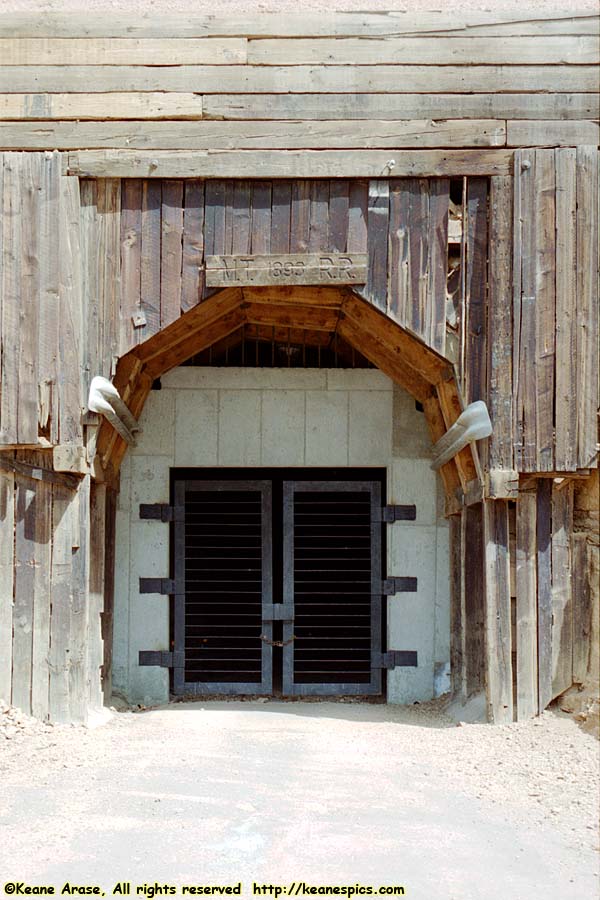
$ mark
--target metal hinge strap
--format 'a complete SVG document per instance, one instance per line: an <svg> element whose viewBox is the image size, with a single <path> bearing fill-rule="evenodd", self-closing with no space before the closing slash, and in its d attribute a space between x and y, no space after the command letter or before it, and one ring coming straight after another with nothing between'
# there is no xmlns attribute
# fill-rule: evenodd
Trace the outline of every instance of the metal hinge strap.
<svg viewBox="0 0 600 900"><path fill-rule="evenodd" d="M398 667L418 667L418 655L417 651L411 651L391 650L384 653L373 653L371 659L371 668L391 669Z"/></svg>
<svg viewBox="0 0 600 900"><path fill-rule="evenodd" d="M155 666L167 668L184 668L185 664L185 656L184 651L139 651L138 665L143 666Z"/></svg>
<svg viewBox="0 0 600 900"><path fill-rule="evenodd" d="M176 583L174 579L160 578L139 578L139 593L142 594L157 593L155 594L169 595L182 592L176 591Z"/></svg>
<svg viewBox="0 0 600 900"><path fill-rule="evenodd" d="M382 589L381 593L385 596L391 596L397 593L406 592L415 593L418 589L418 581L416 577L397 576L393 576L386 579L382 582Z"/></svg>
<svg viewBox="0 0 600 900"><path fill-rule="evenodd" d="M140 519L158 520L164 522L183 522L185 519L185 508L182 506L173 506L166 504L157 503L155 504L140 504L139 511Z"/></svg>
<svg viewBox="0 0 600 900"><path fill-rule="evenodd" d="M399 521L416 521L416 505L412 504L406 505L387 505L382 508L380 512L381 514L380 521L387 523L393 523Z"/></svg>

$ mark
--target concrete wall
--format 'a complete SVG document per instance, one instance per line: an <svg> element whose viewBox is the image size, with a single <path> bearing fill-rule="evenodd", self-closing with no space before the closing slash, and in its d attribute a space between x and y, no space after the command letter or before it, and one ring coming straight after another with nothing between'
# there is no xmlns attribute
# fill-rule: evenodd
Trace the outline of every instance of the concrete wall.
<svg viewBox="0 0 600 900"><path fill-rule="evenodd" d="M430 443L423 414L416 410L414 400L377 370L333 370L206 368L179 367L162 378L162 391L152 391L141 418L143 433L123 463L117 523L113 680L115 692L136 703L149 704L168 701L168 670L137 666L138 651L169 648L168 600L163 596L138 595L138 577L169 575L169 525L139 519L140 502L169 502L169 471L171 467L208 466L384 466L388 472L387 502L417 504L417 521L388 526L388 573L418 577L418 592L389 598L387 648L418 650L419 668L391 670L388 674L388 701L401 704L428 699L449 689L449 542L439 481L429 467Z"/></svg>

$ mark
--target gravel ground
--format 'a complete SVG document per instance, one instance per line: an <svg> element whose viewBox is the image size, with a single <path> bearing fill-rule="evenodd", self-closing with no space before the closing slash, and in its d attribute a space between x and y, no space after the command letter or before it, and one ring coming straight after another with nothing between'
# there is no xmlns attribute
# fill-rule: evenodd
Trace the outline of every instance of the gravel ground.
<svg viewBox="0 0 600 900"><path fill-rule="evenodd" d="M242 881L249 897L252 880L276 884L301 879L311 884L400 884L416 900L507 900L590 900L598 896L598 855L599 743L568 718L547 712L538 720L504 726L456 725L436 703L406 708L372 704L235 701L179 704L138 713L121 712L97 729L42 725L10 711L0 721L0 829L0 869L3 877L35 884L98 884L109 894L115 881L222 884Z"/></svg>

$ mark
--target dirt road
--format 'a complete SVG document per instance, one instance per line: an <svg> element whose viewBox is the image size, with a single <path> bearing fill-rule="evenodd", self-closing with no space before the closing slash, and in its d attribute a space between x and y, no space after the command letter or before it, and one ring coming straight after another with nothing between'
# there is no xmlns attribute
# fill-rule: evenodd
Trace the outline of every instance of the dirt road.
<svg viewBox="0 0 600 900"><path fill-rule="evenodd" d="M62 887L64 882L101 886L108 897L117 881L145 884L244 884L242 897L251 897L253 882L278 885L302 880L311 885L401 885L412 900L555 900L589 900L598 896L598 742L568 721L547 712L541 720L501 727L456 724L431 707L396 708L382 705L271 702L183 704L136 714L119 713L97 730L67 727L24 729L0 743L0 872L3 879Z"/></svg>

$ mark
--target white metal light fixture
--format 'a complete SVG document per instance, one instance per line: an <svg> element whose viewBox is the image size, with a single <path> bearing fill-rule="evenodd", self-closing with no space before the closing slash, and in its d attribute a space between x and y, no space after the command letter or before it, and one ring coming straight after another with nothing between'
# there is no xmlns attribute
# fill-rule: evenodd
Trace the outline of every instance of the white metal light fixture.
<svg viewBox="0 0 600 900"><path fill-rule="evenodd" d="M493 430L487 407L483 401L475 401L466 408L442 438L438 440L433 449L434 456L431 468L436 470L448 462L461 450L470 443L490 436Z"/></svg>
<svg viewBox="0 0 600 900"><path fill-rule="evenodd" d="M135 433L141 430L136 420L120 396L118 391L112 383L102 376L96 376L91 381L88 402L89 411L103 415L126 442L132 445L136 443Z"/></svg>

